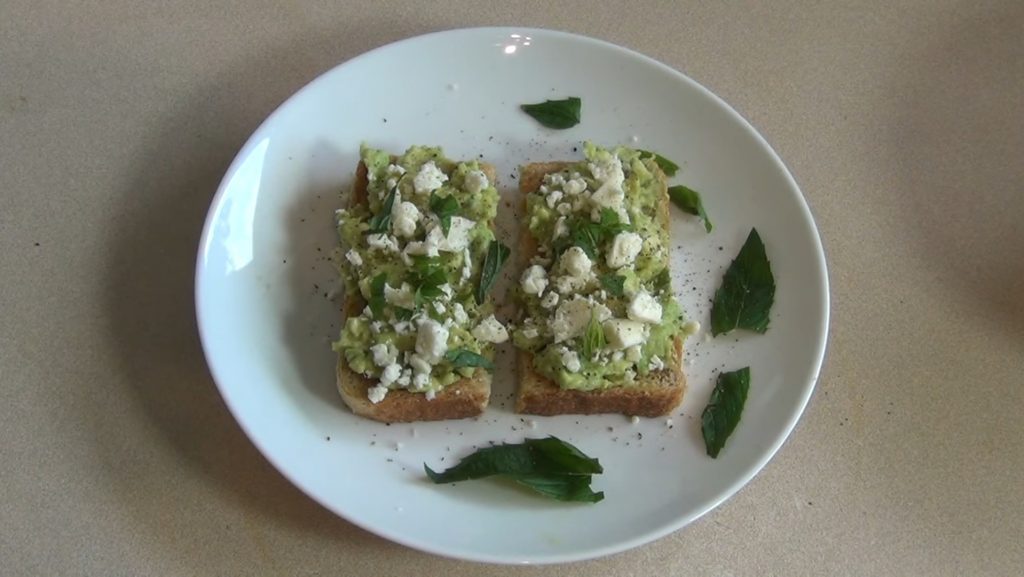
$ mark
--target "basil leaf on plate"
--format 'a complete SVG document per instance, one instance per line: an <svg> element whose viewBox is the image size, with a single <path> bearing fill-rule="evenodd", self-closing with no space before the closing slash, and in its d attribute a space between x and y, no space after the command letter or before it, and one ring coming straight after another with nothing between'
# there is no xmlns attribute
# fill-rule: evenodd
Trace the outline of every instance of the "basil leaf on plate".
<svg viewBox="0 0 1024 577"><path fill-rule="evenodd" d="M371 234L380 233L386 233L390 226L391 220L391 216L394 203L396 197L397 187L393 187L386 198L379 212L370 219L367 233Z"/></svg>
<svg viewBox="0 0 1024 577"><path fill-rule="evenodd" d="M740 420L749 389L750 375L749 366L736 371L719 374L708 404L704 410L701 417L702 433L706 447L707 454L713 458L717 457L729 436L733 433Z"/></svg>
<svg viewBox="0 0 1024 577"><path fill-rule="evenodd" d="M704 223L705 231L709 233L713 230L713 225L707 215L704 208L700 194L694 190L682 185L676 185L668 188L668 192L670 199L677 207L690 214L700 217Z"/></svg>
<svg viewBox="0 0 1024 577"><path fill-rule="evenodd" d="M584 476L603 473L603 469L598 460L587 456L574 446L553 436L541 439L527 439L518 444L503 444L482 448L464 458L456 465L442 472L436 472L424 465L427 476L435 483L448 483L500 475L520 478Z"/></svg>
<svg viewBox="0 0 1024 577"><path fill-rule="evenodd" d="M714 336L728 332L736 328L746 329L763 334L767 330L769 322L769 313L774 300L775 282L763 243L756 229L752 229L739 253L729 266L723 278L722 284L715 294L711 314L711 328Z"/></svg>
<svg viewBox="0 0 1024 577"><path fill-rule="evenodd" d="M656 163L661 169L667 177L674 177L678 171L679 167L676 163L654 152L640 149L642 150L638 150L642 156L648 156L652 157Z"/></svg>
<svg viewBox="0 0 1024 577"><path fill-rule="evenodd" d="M483 261L480 281L475 293L476 303L483 303L491 287L496 280L499 272L504 263L510 255L510 249L499 241L493 240L489 245Z"/></svg>
<svg viewBox="0 0 1024 577"><path fill-rule="evenodd" d="M485 357L477 353L463 349L449 350L445 355L445 359L451 364L453 368L472 367L478 367L490 370L494 369L493 363Z"/></svg>
<svg viewBox="0 0 1024 577"><path fill-rule="evenodd" d="M548 100L542 103L521 105L522 110L546 127L556 129L566 129L579 124L581 117L581 99L577 97L571 97L561 100Z"/></svg>
<svg viewBox="0 0 1024 577"><path fill-rule="evenodd" d="M460 205L457 199L453 196L440 196L433 192L430 198L429 207L438 217L445 236L449 233L452 216L456 214L460 209Z"/></svg>
<svg viewBox="0 0 1024 577"><path fill-rule="evenodd" d="M562 501L596 503L604 499L604 492L595 492L590 488L591 479L590 475L557 476L547 475L538 476L534 475L523 475L511 477L518 483L528 487L541 494Z"/></svg>

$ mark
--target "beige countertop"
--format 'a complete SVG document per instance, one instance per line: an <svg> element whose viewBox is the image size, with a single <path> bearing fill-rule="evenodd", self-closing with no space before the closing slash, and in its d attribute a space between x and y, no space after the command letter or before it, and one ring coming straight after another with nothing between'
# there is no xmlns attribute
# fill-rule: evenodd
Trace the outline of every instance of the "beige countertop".
<svg viewBox="0 0 1024 577"><path fill-rule="evenodd" d="M0 573L7 575L512 575L1012 575L1024 568L1024 159L1024 2L969 2L664 2L641 10L579 2L505 2L481 8L472 3L194 2L138 3L121 0L81 4L32 0L8 0L0 10L0 274L0 373ZM394 545L338 519L293 488L249 443L224 407L204 364L194 323L192 293L194 257L203 218L221 175L249 133L288 95L333 65L393 40L445 28L508 23L563 29L609 40L657 58L714 90L754 124L781 155L803 188L825 243L832 284L832 328L823 373L803 419L775 459L737 496L685 529L627 553L575 565L528 570L451 561Z"/></svg>

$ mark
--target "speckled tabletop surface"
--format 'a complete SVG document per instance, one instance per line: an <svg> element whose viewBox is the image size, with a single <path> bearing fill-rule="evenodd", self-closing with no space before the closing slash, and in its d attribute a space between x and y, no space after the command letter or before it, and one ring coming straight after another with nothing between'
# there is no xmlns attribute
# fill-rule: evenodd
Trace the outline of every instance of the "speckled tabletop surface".
<svg viewBox="0 0 1024 577"><path fill-rule="evenodd" d="M195 251L206 208L226 167L253 128L287 96L326 69L369 49L412 35L454 27L511 23L568 30L624 45L678 68L722 97L760 129L800 182L823 237L832 279L832 322L828 352L817 390L793 435L767 467L734 498L687 528L634 551L584 563L525 571L553 575L1012 575L1024 568L1024 369L1024 161L1024 4L1017 2L778 2L652 3L642 10L578 2L506 2L482 8L473 3L171 2L146 5L118 0L73 6L62 2L10 0L0 10L0 270L2 274L0 340L0 560L4 575L326 575L330 574L507 575L525 570L437 558L381 540L335 517L292 487L252 447L226 410L204 365L193 318L192 284Z"/></svg>

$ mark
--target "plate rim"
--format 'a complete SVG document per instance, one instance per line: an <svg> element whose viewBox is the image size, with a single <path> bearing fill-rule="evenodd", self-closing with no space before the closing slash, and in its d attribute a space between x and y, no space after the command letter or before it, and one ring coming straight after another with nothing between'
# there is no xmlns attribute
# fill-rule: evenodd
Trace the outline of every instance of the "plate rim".
<svg viewBox="0 0 1024 577"><path fill-rule="evenodd" d="M777 153L755 127L726 101L683 72L638 51L601 39L562 30L523 26L482 26L444 29L401 39L375 47L337 64L319 74L282 101L254 130L232 160L211 199L200 237L194 279L194 297L197 328L204 357L212 378L231 415L262 456L301 493L329 511L361 529L407 547L448 558L485 563L516 565L538 565L577 562L617 554L658 540L687 526L719 506L748 484L774 457L789 438L803 414L818 383L827 350L830 322L831 296L827 260L819 228L802 189ZM821 336L813 352L814 362L807 372L801 395L780 432L765 451L713 498L689 514L679 516L675 521L609 546L533 556L529 559L453 550L364 523L311 494L296 477L265 450L225 389L225 377L218 368L208 342L209 329L204 319L205 254L213 237L213 226L217 211L240 167L262 140L266 129L293 102L314 90L339 69L388 51L439 37L488 33L516 33L542 35L616 52L644 65L651 66L696 90L711 100L756 141L796 195L797 206L811 233L814 275L821 289L821 308L815 312L820 321L818 328Z"/></svg>

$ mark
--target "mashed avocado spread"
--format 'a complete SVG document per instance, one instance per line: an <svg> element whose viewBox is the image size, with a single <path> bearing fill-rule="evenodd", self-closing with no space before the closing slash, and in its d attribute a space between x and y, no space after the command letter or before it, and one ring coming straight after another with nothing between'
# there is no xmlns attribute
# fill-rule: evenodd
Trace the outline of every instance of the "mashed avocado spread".
<svg viewBox="0 0 1024 577"><path fill-rule="evenodd" d="M463 377L470 377L493 353L493 344L509 339L506 329L494 318L489 298L478 303L474 293L481 279L481 265L495 236L490 228L497 211L498 193L477 162L455 162L444 157L441 148L414 146L394 160L387 152L364 146L360 149L368 180L365 202L361 198L336 214L341 245L338 260L347 295L358 295L365 306L359 314L348 316L334 349L344 357L351 370L379 382L368 391L371 402L381 402L389 390L401 389L423 393L431 400L440 389Z"/></svg>
<svg viewBox="0 0 1024 577"><path fill-rule="evenodd" d="M669 273L669 243L665 183L653 158L627 148L605 150L587 142L584 148L586 160L545 176L538 190L527 194L527 226L539 249L522 275L517 289L522 317L512 337L516 346L533 353L535 369L564 388L586 390L631 385L651 371L679 364L673 341L691 328L673 295Z"/></svg>

